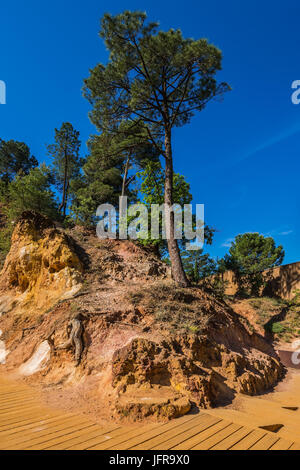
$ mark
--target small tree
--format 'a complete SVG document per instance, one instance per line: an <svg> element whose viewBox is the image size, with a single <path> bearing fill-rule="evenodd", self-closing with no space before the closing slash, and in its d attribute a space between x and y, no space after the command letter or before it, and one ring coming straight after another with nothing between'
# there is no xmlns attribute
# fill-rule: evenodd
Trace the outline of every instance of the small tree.
<svg viewBox="0 0 300 470"><path fill-rule="evenodd" d="M117 204L122 190L122 184L123 180L122 173L124 165L124 155L111 151L111 137L105 133L101 135L90 138L88 143L89 153L85 163L82 168L82 175L79 175L71 181L72 202L71 209L75 217L77 223L81 223L87 225L95 224L96 210L99 205L106 203Z"/></svg>
<svg viewBox="0 0 300 470"><path fill-rule="evenodd" d="M6 188L5 192L0 192L1 211L4 213L5 221L0 233L0 250L5 255L9 248L11 235L15 221L22 212L26 210L33 210L45 215L55 220L59 217L55 196L51 188L53 181L50 169L43 164L39 167L31 169L27 176L17 176Z"/></svg>
<svg viewBox="0 0 300 470"><path fill-rule="evenodd" d="M137 190L134 185L138 171L144 168L149 161L153 162L158 160L157 150L153 146L153 144L141 138L139 133L144 131L137 126L134 129L123 123L116 132L104 133L92 136L88 141L89 154L83 167L83 176L72 181L71 186L73 193L72 210L78 223L80 221L86 224L94 224L96 211L97 207L102 203L118 204L120 196L127 196L130 202L135 201L137 196Z"/></svg>
<svg viewBox="0 0 300 470"><path fill-rule="evenodd" d="M186 272L190 280L197 283L202 280L211 276L217 272L217 265L216 261L211 258L208 253L204 253L202 248L199 250L186 250L182 252L183 265Z"/></svg>
<svg viewBox="0 0 300 470"><path fill-rule="evenodd" d="M246 233L241 235L237 235L229 250L229 254L225 255L223 265L234 272L239 288L239 292L254 295L258 295L264 283L263 271L275 266L279 266L282 262L285 254L282 245L276 246L273 237L265 237L257 233Z"/></svg>
<svg viewBox="0 0 300 470"><path fill-rule="evenodd" d="M81 143L79 139L79 132L73 128L72 124L66 122L62 124L61 129L55 129L55 143L47 146L48 152L53 157L53 170L55 178L55 184L62 193L62 199L59 208L64 218L66 214L70 187L70 181L78 177L83 161L79 156L79 152Z"/></svg>
<svg viewBox="0 0 300 470"><path fill-rule="evenodd" d="M13 180L14 177L19 174L27 174L30 170L38 165L38 162L35 157L31 155L29 147L25 143L12 140L6 141L0 139L0 178L6 185Z"/></svg>
<svg viewBox="0 0 300 470"><path fill-rule="evenodd" d="M178 245L175 238L174 215L170 209L173 203L173 171L172 132L174 127L183 125L189 122L195 111L203 109L209 101L221 95L230 88L226 83L218 84L215 78L217 71L221 69L221 52L204 39L196 40L183 38L181 30L158 31L157 23L146 24L146 13L125 11L124 13L114 16L107 14L103 17L100 35L104 40L110 54L107 65L99 64L91 70L90 77L85 80L85 95L93 106L91 119L100 132L113 132L124 121L133 126L143 126L145 136L165 159L164 198L166 206L166 216L170 231L168 247L172 268L173 277L178 284L187 287L188 281L183 268Z"/></svg>

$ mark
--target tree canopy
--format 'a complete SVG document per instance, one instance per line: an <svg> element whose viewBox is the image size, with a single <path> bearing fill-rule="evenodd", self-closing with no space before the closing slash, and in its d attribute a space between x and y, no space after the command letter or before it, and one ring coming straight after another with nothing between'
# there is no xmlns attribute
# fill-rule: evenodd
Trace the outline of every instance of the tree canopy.
<svg viewBox="0 0 300 470"><path fill-rule="evenodd" d="M244 233L236 236L230 247L229 252L224 258L224 264L226 268L231 270L235 273L239 286L240 291L257 295L261 286L263 285L264 281L262 274L264 270L280 265L283 261L285 254L282 245L276 246L273 237L266 237L257 233Z"/></svg>
<svg viewBox="0 0 300 470"><path fill-rule="evenodd" d="M6 222L3 227L0 234L0 253L6 254L9 248L11 234L16 220L21 213L26 210L33 210L45 215L54 220L59 220L58 206L55 195L51 188L53 181L53 176L50 168L43 164L38 167L32 168L27 175L18 175L8 185L0 184L0 196L1 212L4 216Z"/></svg>
<svg viewBox="0 0 300 470"><path fill-rule="evenodd" d="M23 142L12 140L5 141L2 139L0 139L0 179L6 184L12 181L15 176L19 174L28 174L31 168L37 167L38 162L34 156L32 156L29 147Z"/></svg>
<svg viewBox="0 0 300 470"><path fill-rule="evenodd" d="M65 218L70 189L70 183L72 179L78 178L83 161L80 157L79 154L81 143L79 139L79 132L73 128L72 123L64 122L60 129L55 129L55 138L54 136L55 143L47 146L48 152L51 156L53 160L52 165L52 169L56 186L61 191L62 195L61 203L59 208Z"/></svg>
<svg viewBox="0 0 300 470"><path fill-rule="evenodd" d="M204 253L202 248L201 250L186 250L182 252L183 265L186 272L188 276L193 282L197 282L211 276L217 272L218 266L216 261L210 257L208 253Z"/></svg>
<svg viewBox="0 0 300 470"><path fill-rule="evenodd" d="M171 207L173 203L173 177L172 130L174 126L181 126L189 122L195 111L202 111L209 101L223 95L230 87L225 83L217 83L215 75L221 68L222 53L204 39L195 40L184 38L180 30L158 31L158 23L147 23L145 13L127 11L115 16L107 14L102 18L100 35L104 40L110 55L106 65L100 63L90 72L90 76L85 81L84 93L93 107L89 116L100 132L117 133L124 122L129 126L138 128L137 139L138 144L151 142L159 154L165 158L164 201L167 207ZM173 277L177 283L184 286L189 285L184 271L174 230L174 213L166 211L169 215L170 237L168 241L168 248L171 260Z"/></svg>

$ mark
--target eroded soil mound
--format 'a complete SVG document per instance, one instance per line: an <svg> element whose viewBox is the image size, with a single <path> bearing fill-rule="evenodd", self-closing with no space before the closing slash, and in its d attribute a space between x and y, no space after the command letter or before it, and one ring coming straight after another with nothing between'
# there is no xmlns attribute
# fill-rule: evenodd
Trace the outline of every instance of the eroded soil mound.
<svg viewBox="0 0 300 470"><path fill-rule="evenodd" d="M5 358L0 370L13 373L34 384L42 385L50 402L68 409L82 409L104 417L141 419L149 416L164 419L186 414L192 406L207 407L230 402L236 392L256 394L271 388L282 377L283 369L273 349L263 337L246 329L235 312L226 304L198 288L183 289L176 287L170 278L169 267L158 259L155 254L129 241L100 240L90 231L77 227L67 233L57 228L47 219L32 213L25 213L17 223L13 236L11 249L1 275L0 301L2 306L0 326L6 349ZM74 320L80 325L75 340L70 342ZM78 366L74 356L79 352L80 358ZM82 351L76 348L81 341Z"/></svg>
<svg viewBox="0 0 300 470"><path fill-rule="evenodd" d="M300 297L298 292L292 300L287 300L278 298L262 297L246 299L235 299L230 303L235 312L245 319L245 327L253 331L253 327L259 333L272 342L278 348L282 348L286 349L293 348L293 343L299 339L300 329Z"/></svg>

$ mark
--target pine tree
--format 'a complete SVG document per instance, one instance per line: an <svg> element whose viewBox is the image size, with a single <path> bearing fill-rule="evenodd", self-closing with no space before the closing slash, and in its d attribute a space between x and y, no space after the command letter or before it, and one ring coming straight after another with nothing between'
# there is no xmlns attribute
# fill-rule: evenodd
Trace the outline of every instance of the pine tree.
<svg viewBox="0 0 300 470"><path fill-rule="evenodd" d="M5 255L9 249L11 234L16 220L23 211L28 210L34 210L55 220L59 219L59 214L54 192L52 191L51 186L53 183L53 177L50 168L43 164L38 167L31 169L27 175L19 175L5 187L5 191L1 191L1 184L0 187L0 197L1 211L4 217L4 221L1 228L0 237L0 251Z"/></svg>
<svg viewBox="0 0 300 470"><path fill-rule="evenodd" d="M83 161L80 157L79 154L81 143L79 139L79 132L75 130L71 124L67 122L64 122L60 129L55 129L55 143L47 146L48 152L52 157L53 161L53 170L55 178L55 184L62 194L62 198L59 209L62 213L64 219L65 218L70 190L70 183L72 179L78 178Z"/></svg>
<svg viewBox="0 0 300 470"><path fill-rule="evenodd" d="M192 281L197 283L198 281L206 278L213 275L217 272L217 263L210 257L208 253L204 253L202 248L201 250L182 251L183 266L188 276Z"/></svg>
<svg viewBox="0 0 300 470"><path fill-rule="evenodd" d="M263 271L279 265L282 263L285 253L282 245L276 246L273 237L266 237L257 233L245 233L237 235L232 243L228 254L225 255L224 259L220 264L228 269L233 271L239 286L239 292L244 294L259 295L260 289L264 283Z"/></svg>
<svg viewBox="0 0 300 470"><path fill-rule="evenodd" d="M108 154L110 147L110 137L106 134L91 137L88 143L89 153L85 163L82 168L82 175L79 175L71 181L71 191L73 195L72 200L71 210L75 217L76 222L86 225L94 225L96 222L96 211L98 206L105 203L108 203L117 205L122 191L122 170L124 162L124 157L114 152L108 158Z"/></svg>
<svg viewBox="0 0 300 470"><path fill-rule="evenodd" d="M156 23L146 23L146 13L125 11L124 13L114 16L107 14L103 17L100 35L104 40L110 54L107 65L99 64L91 71L89 78L85 80L85 95L92 105L91 119L100 132L111 132L124 121L128 124L143 126L145 134L165 160L164 201L167 207L166 214L173 203L173 167L172 134L173 128L188 123L195 112L203 109L209 101L221 95L229 89L226 83L217 83L215 75L221 68L221 52L204 39L196 40L183 38L180 30L159 31ZM187 287L188 281L183 268L178 245L174 232L174 214L170 210L170 237L168 241L168 247L172 268L173 277L178 284Z"/></svg>
<svg viewBox="0 0 300 470"><path fill-rule="evenodd" d="M31 155L29 147L25 143L12 140L6 141L0 139L0 180L4 182L7 186L13 179L16 175L21 174L26 175L30 170L38 165L38 162L35 157Z"/></svg>

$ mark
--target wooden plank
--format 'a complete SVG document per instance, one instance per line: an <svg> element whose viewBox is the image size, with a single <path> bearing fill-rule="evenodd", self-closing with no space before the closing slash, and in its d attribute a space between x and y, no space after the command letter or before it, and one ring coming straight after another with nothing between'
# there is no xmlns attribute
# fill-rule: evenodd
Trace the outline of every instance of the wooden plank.
<svg viewBox="0 0 300 470"><path fill-rule="evenodd" d="M275 437L274 435L267 433L269 434L267 434L255 444L248 449L250 450L267 450L279 440L279 437Z"/></svg>
<svg viewBox="0 0 300 470"><path fill-rule="evenodd" d="M282 438L280 438L275 444L271 446L269 450L288 450L293 444L293 442Z"/></svg>
<svg viewBox="0 0 300 470"><path fill-rule="evenodd" d="M155 434L155 436L160 435L165 435L165 433L170 432L172 433L183 426L192 426L193 424L200 417L197 415L186 415L185 417L179 418L160 425L157 423L148 428L144 428L144 432L141 432L141 429L137 428L136 427L130 435L119 436L112 441L102 443L92 448L91 450L120 449L124 450L128 448L132 448L133 444L133 439L134 441L138 440L141 444L142 448L144 445L144 441L153 437L153 431ZM139 444L135 444L134 447L135 450L140 448Z"/></svg>
<svg viewBox="0 0 300 470"><path fill-rule="evenodd" d="M4 393L14 392L19 393L17 392L29 390L28 387L25 387L19 384L15 385L9 384L8 386L7 384L5 385L1 384L1 389L0 394L6 394Z"/></svg>
<svg viewBox="0 0 300 470"><path fill-rule="evenodd" d="M46 419L42 419L38 418L34 421L24 425L14 425L16 424L11 425L5 430L0 429L0 438L23 431L34 428L41 425L47 424L53 422L55 422L61 419L61 415L60 414L50 418ZM66 419L69 415L67 414L63 416Z"/></svg>
<svg viewBox="0 0 300 470"><path fill-rule="evenodd" d="M68 447L68 450L85 450L98 444L100 444L120 435L128 433L128 429L124 427L120 427L113 431L108 433L103 434L97 437L91 439L87 439L84 443L84 445L81 444L83 443L73 445ZM132 429L131 427L130 430Z"/></svg>
<svg viewBox="0 0 300 470"><path fill-rule="evenodd" d="M81 419L77 417L66 417L62 415L60 418L55 421L48 423L38 425L25 431L17 432L4 437L3 438L1 434L1 446L3 442L5 445L13 439L14 443L27 441L35 437L40 436L54 432L54 431L69 427L76 423L80 424L85 423L94 424L87 420Z"/></svg>
<svg viewBox="0 0 300 470"><path fill-rule="evenodd" d="M64 437L59 443L58 439L56 443L49 446L45 447L46 450L68 450L72 446L77 445L80 450L82 450L86 447L85 443L93 438L95 438L113 431L120 428L116 426L106 427L108 428L100 428L99 426L97 430L93 431L84 432L77 437L73 436L67 439Z"/></svg>
<svg viewBox="0 0 300 470"><path fill-rule="evenodd" d="M142 434L147 431L157 427L157 423L153 423L148 425L141 428L140 427L136 427L133 429L111 439L105 440L101 443L99 443L93 446L88 446L87 449L90 450L105 450L109 449L110 450L116 445L125 442L131 438Z"/></svg>
<svg viewBox="0 0 300 470"><path fill-rule="evenodd" d="M2 383L0 384L1 388L1 393L5 393L7 391L15 391L17 392L21 390L31 390L31 388L30 387L20 383L10 382L6 382L8 383Z"/></svg>
<svg viewBox="0 0 300 470"><path fill-rule="evenodd" d="M110 444L109 449L112 450L120 449L122 450L130 448L135 450L152 448L158 440L160 442L164 436L165 440L170 436L181 432L194 426L200 420L205 419L204 415L198 416L193 416L189 415L189 419L183 422L182 421L176 422L172 421L160 427L156 426L151 430L146 433L135 433L132 438L124 440L119 440Z"/></svg>
<svg viewBox="0 0 300 470"><path fill-rule="evenodd" d="M12 411L16 410L21 406L26 407L24 406L30 405L37 404L37 402L35 399L31 399L27 398L28 399L22 399L17 401L12 404L8 403L2 404L4 405L0 407L0 416L2 416L6 412L10 410Z"/></svg>
<svg viewBox="0 0 300 470"><path fill-rule="evenodd" d="M291 447L290 446L289 450L300 450L300 443L296 442L294 443L293 443Z"/></svg>
<svg viewBox="0 0 300 470"><path fill-rule="evenodd" d="M0 421L6 417L11 415L22 414L23 410L24 412L34 410L39 410L41 413L45 410L38 405L33 406L31 405L26 405L24 406L20 406L20 408L14 408L10 410L6 410L2 412L0 412Z"/></svg>
<svg viewBox="0 0 300 470"><path fill-rule="evenodd" d="M0 407L4 406L3 405L3 404L8 403L13 404L14 402L18 402L18 400L29 398L31 399L35 399L38 397L35 397L31 394L25 393L24 395L23 393L17 396L14 394L11 396L3 398L0 398Z"/></svg>
<svg viewBox="0 0 300 470"><path fill-rule="evenodd" d="M15 397L27 394L32 396L34 392L33 390L31 394L30 391L18 388L17 390L14 390L10 388L9 388L5 390L1 389L0 394L0 398L3 399L13 397Z"/></svg>
<svg viewBox="0 0 300 470"><path fill-rule="evenodd" d="M27 446L29 442L34 444L37 439L39 443L47 440L52 438L52 436L58 432L63 431L66 435L69 429L73 429L75 425L79 428L90 426L94 424L89 421L76 418L64 419L63 415L59 422L52 423L48 426L44 426L44 429L35 432L31 430L24 433L9 436L5 439L1 441L0 448L9 448L12 444L16 445Z"/></svg>
<svg viewBox="0 0 300 470"><path fill-rule="evenodd" d="M252 430L250 428L242 427L241 429L224 439L218 443L211 447L211 450L227 450L235 444L242 440L243 439L250 434Z"/></svg>
<svg viewBox="0 0 300 470"><path fill-rule="evenodd" d="M151 448L151 450L168 450L186 440L191 437L198 435L201 432L209 428L222 420L212 416L208 415L205 417L208 419L204 419L193 427L172 437L165 442L165 435L161 435L161 440L158 444Z"/></svg>
<svg viewBox="0 0 300 470"><path fill-rule="evenodd" d="M16 398L20 396L29 396L33 397L33 396L37 397L40 395L32 391L31 392L27 390L20 390L17 392L8 391L4 394L0 392L0 400L2 401L6 399Z"/></svg>
<svg viewBox="0 0 300 470"><path fill-rule="evenodd" d="M172 450L188 450L207 438L208 438L213 435L217 432L229 426L231 423L227 421L223 420L221 420L207 429L188 439L173 447L172 446Z"/></svg>
<svg viewBox="0 0 300 470"><path fill-rule="evenodd" d="M39 408L35 408L33 409L29 409L24 411L24 412L20 411L16 412L12 412L11 415L7 414L2 419L0 416L0 427L1 427L9 423L14 421L17 422L22 420L26 418L39 416L42 419L45 415L49 414L47 412L43 411L42 412Z"/></svg>
<svg viewBox="0 0 300 470"><path fill-rule="evenodd" d="M229 436L230 436L242 428L240 425L232 423L232 424L221 430L209 437L198 443L198 444L191 448L191 450L208 450L216 444L217 444Z"/></svg>
<svg viewBox="0 0 300 470"><path fill-rule="evenodd" d="M43 410L43 409L40 404L39 404L34 401L33 403L26 403L23 405L19 405L6 409L0 410L0 420L6 416L7 414L20 412L20 411L24 410L25 411L31 408L35 407L36 409Z"/></svg>
<svg viewBox="0 0 300 470"><path fill-rule="evenodd" d="M21 406L26 406L30 404L36 403L36 399L28 398L24 399L22 399L18 400L12 404L8 402L7 402L1 406L0 407L0 412L7 410L13 410L18 408Z"/></svg>
<svg viewBox="0 0 300 470"><path fill-rule="evenodd" d="M49 412L45 413L35 412L29 411L29 412L10 417L6 417L4 420L0 419L0 431L8 426L13 425L11 424L16 424L16 425L21 423L25 424L25 422L30 422L33 420L39 419L43 419L57 415L57 412Z"/></svg>
<svg viewBox="0 0 300 470"><path fill-rule="evenodd" d="M229 448L229 450L248 450L251 446L255 444L266 435L266 432L259 429L255 429L257 430L254 430L248 435L246 437Z"/></svg>
<svg viewBox="0 0 300 470"><path fill-rule="evenodd" d="M179 425L187 421L189 421L195 418L195 416L193 415L187 415L173 420L166 423L156 423L152 426L147 428L145 425L142 429L139 427L132 428L129 430L135 430L133 431L139 430L136 433L137 436L140 436L142 432L145 433L152 429L152 427L156 429L156 433L162 433L161 429L169 429L170 427L174 427ZM94 450L94 446L105 444L105 441L107 441L107 437L104 441L104 439L100 442L91 444L88 448L93 447L93 451ZM115 438L120 436L124 433L120 432L119 431L118 436L110 436L114 438ZM123 435L122 437L124 442L125 442L129 439L128 434L124 435L128 438L124 440ZM110 440L110 444L112 445L112 443Z"/></svg>
<svg viewBox="0 0 300 470"><path fill-rule="evenodd" d="M76 413L66 413L48 408L41 403L40 395L34 390L23 384L11 383L0 378L0 449L60 450L87 449L99 450L103 449L124 450L133 449L171 450L203 449L220 450L224 449L233 450L241 449L260 450L300 450L300 443L292 442L288 437L284 438L261 429L251 429L243 425L224 420L217 416L202 412L197 415L189 415L164 423L152 423L142 426L126 426L122 427L116 424L101 426L89 419Z"/></svg>
<svg viewBox="0 0 300 470"><path fill-rule="evenodd" d="M47 442L53 439L54 437L67 436L73 432L91 426L90 424L83 424L81 425L77 423L71 427L68 427L56 432L52 432L44 436L35 438L25 442L19 443L10 443L12 444L4 449L7 450L28 450L35 445L40 444L39 448L41 448L43 443Z"/></svg>
<svg viewBox="0 0 300 470"><path fill-rule="evenodd" d="M31 450L45 450L53 446L61 444L63 442L65 443L77 437L80 437L84 435L89 435L97 430L98 426L94 424L90 424L92 425L82 428L78 426L70 433L62 435L54 436L52 439L51 437L42 443L38 443L32 446L27 445L26 449ZM99 429L98 432L102 432Z"/></svg>

